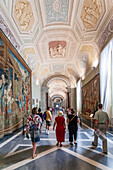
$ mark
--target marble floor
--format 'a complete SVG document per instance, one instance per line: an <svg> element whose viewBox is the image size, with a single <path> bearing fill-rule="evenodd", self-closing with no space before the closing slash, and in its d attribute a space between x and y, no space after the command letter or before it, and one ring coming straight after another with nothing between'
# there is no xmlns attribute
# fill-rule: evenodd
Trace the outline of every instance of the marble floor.
<svg viewBox="0 0 113 170"><path fill-rule="evenodd" d="M65 141L63 144L63 147L57 147L56 144L56 140L55 133L52 129L52 125L50 128L50 134L48 135L45 134L45 124L44 122L41 135L41 139L37 144L37 157L35 157L35 159L30 158L32 157L32 147L31 140L22 135L22 132L17 132L11 135L6 136L2 139L0 141L0 169L5 170L11 170L15 169L22 170L72 170L97 170L101 169L106 170L113 170L113 134L108 132L107 134L108 142L108 153L107 155L103 154L102 147L102 142L99 138L99 143L97 148L93 148L91 145L94 137L93 135L94 131L89 127L83 123L82 127L79 127L78 132L77 145L76 147L74 144L72 148L69 144L68 135L68 129L66 130Z"/></svg>

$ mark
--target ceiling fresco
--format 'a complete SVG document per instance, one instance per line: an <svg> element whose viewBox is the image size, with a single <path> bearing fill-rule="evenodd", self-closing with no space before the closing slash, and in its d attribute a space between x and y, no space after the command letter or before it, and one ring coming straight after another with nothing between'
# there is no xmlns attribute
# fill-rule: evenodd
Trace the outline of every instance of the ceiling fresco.
<svg viewBox="0 0 113 170"><path fill-rule="evenodd" d="M66 49L66 42L64 41L51 41L53 42L49 42L49 53L51 58L60 58L65 57Z"/></svg>
<svg viewBox="0 0 113 170"><path fill-rule="evenodd" d="M27 32L27 31L31 30L32 27L34 23L34 17L30 2L29 2L26 0L22 1L18 0L16 0L14 10L14 17L17 22L17 24L20 28L22 30Z"/></svg>
<svg viewBox="0 0 113 170"><path fill-rule="evenodd" d="M81 13L81 17L80 15L83 24L85 28L89 30L90 29L95 28L97 26L98 22L100 19L102 15L103 11L102 1L100 0L101 1L97 0L84 0L83 5L83 7Z"/></svg>
<svg viewBox="0 0 113 170"><path fill-rule="evenodd" d="M64 99L67 93L63 89L67 87L72 88L76 87L77 81L82 77L86 75L93 67L98 65L100 53L105 46L112 37L113 39L113 0L47 0L0 0L0 27L30 67L32 71L32 76L34 80L41 86L49 86L50 96L53 97L57 96L61 94ZM64 88L64 87L64 81L67 86ZM52 81L53 83L48 84Z"/></svg>
<svg viewBox="0 0 113 170"><path fill-rule="evenodd" d="M61 0L63 1L59 0L48 0L44 1L47 3L45 3L46 7L46 12L47 24L55 22L68 22L68 14L69 4L69 0Z"/></svg>

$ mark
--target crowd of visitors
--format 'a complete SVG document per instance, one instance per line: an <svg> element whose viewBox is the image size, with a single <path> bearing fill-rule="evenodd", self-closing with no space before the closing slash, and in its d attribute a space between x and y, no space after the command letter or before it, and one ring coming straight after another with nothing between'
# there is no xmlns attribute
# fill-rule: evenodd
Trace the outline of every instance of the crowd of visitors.
<svg viewBox="0 0 113 170"><path fill-rule="evenodd" d="M56 146L60 146L61 147L63 146L62 142L65 142L66 122L67 122L69 134L69 141L71 146L73 146L73 144L77 145L77 135L79 119L75 110L68 108L65 111L64 108L57 108L57 115L53 123L53 130L55 130L56 134L56 139L57 141ZM52 123L53 112L56 113L54 108L54 112L53 109L49 107L48 106L47 110L42 114L40 107L37 111L37 107L34 107L32 110L32 115L30 115L27 119L26 133L26 137L28 138L30 133L30 135L33 147L33 153L32 158L33 158L37 155L35 154L36 150L36 145L39 140L40 142L40 134L42 130L42 125L45 119L46 123L46 134L49 135L49 129ZM108 127L109 119L107 113L102 111L102 104L99 104L98 106L98 110L95 114L94 121L95 119L95 123L94 142L92 142L92 144L95 148L97 146L98 142L97 127L98 129L98 130L102 131L101 135L106 135L106 131ZM107 140L106 136L102 138L103 142L103 151L106 155L107 153ZM66 121L64 120L67 119ZM73 140L74 137L74 142ZM65 117L64 115L65 113Z"/></svg>

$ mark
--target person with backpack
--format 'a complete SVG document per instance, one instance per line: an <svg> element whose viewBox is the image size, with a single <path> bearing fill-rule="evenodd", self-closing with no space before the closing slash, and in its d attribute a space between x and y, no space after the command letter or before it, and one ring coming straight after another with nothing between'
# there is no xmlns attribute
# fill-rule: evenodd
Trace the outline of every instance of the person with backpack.
<svg viewBox="0 0 113 170"><path fill-rule="evenodd" d="M37 143L40 139L40 126L42 121L40 116L38 115L37 114L37 107L34 107L32 110L32 115L31 115L27 118L26 133L26 137L28 137L29 132L30 134L33 147L33 153L32 158L33 160L35 156L36 158L36 153L35 155L36 149L36 145Z"/></svg>
<svg viewBox="0 0 113 170"><path fill-rule="evenodd" d="M46 112L46 110L43 114L43 119L46 120L46 115L47 117Z"/></svg>

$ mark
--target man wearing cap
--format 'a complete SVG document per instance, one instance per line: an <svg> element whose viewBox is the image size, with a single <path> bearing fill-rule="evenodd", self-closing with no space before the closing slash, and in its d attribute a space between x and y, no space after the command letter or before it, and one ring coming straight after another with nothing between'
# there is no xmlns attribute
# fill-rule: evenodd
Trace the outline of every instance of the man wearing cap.
<svg viewBox="0 0 113 170"><path fill-rule="evenodd" d="M102 104L98 104L98 110L95 114L94 118L95 124L95 131L97 131L97 128L101 131L106 135L106 130L108 129L109 119L108 114L106 112L102 111ZM102 141L103 143L103 153L106 154L107 154L107 139L106 139ZM98 144L98 137L94 131L94 142L92 142L92 145L96 147Z"/></svg>

